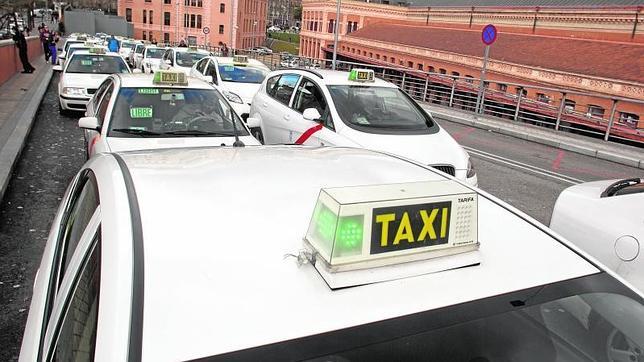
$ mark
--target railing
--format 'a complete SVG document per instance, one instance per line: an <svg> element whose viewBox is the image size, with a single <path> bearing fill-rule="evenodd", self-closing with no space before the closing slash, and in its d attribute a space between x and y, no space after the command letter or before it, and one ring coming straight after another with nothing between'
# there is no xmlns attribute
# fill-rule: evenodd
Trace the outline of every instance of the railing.
<svg viewBox="0 0 644 362"><path fill-rule="evenodd" d="M644 120L640 119L644 113L644 99L621 98L566 89L553 88L506 82L486 81L479 108L477 108L480 79L422 71L401 67L393 67L345 61L338 61L336 69L341 70L349 70L353 68L366 68L375 70L376 76L397 85L417 101L429 103L515 122L521 122L549 128L563 132L568 132L644 147ZM230 50L228 55L242 54L261 61L272 69L300 67L331 69L331 60L310 58L248 50ZM218 47L202 47L220 56ZM517 92L508 92L512 88Z"/></svg>

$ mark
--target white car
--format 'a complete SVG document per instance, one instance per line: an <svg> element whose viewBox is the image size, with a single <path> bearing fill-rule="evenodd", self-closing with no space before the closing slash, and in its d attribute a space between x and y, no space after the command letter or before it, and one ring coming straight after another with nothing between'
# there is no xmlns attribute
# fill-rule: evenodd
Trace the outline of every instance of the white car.
<svg viewBox="0 0 644 362"><path fill-rule="evenodd" d="M621 282L620 278L577 252L572 245L552 235L548 229L506 203L416 163L371 151L345 148L269 147L258 146L155 150L98 155L86 163L71 183L55 216L35 280L19 361L207 361L637 361L644 346L644 296Z"/></svg>
<svg viewBox="0 0 644 362"><path fill-rule="evenodd" d="M554 207L550 224L551 228L633 284L644 292L644 178L632 178L634 179L598 181L575 185L564 190L559 196Z"/></svg>
<svg viewBox="0 0 644 362"><path fill-rule="evenodd" d="M70 37L65 40L65 41L62 47L58 49L57 58L57 64L59 65L63 65L66 58L66 54L69 48L72 44L83 44L88 40L85 38L81 38L81 39L74 37Z"/></svg>
<svg viewBox="0 0 644 362"><path fill-rule="evenodd" d="M143 53L147 45L142 43L137 43L135 46L134 50L130 52L128 59L129 64L132 68L136 68L139 69L140 67L136 65L140 64L143 57Z"/></svg>
<svg viewBox="0 0 644 362"><path fill-rule="evenodd" d="M160 69L164 70L173 69L182 71L189 76L193 65L203 58L208 56L211 54L204 50L193 47L175 47L173 48L168 48L163 55L160 65Z"/></svg>
<svg viewBox="0 0 644 362"><path fill-rule="evenodd" d="M152 75L114 74L103 82L89 104L85 117L79 119L79 126L84 129L88 158L98 153L135 150L186 147L232 145L237 138L246 145L260 145L259 141L251 136L243 121L233 112L229 104L220 93L209 84L193 78L188 79L182 72L159 71Z"/></svg>
<svg viewBox="0 0 644 362"><path fill-rule="evenodd" d="M102 48L94 48L89 50L76 51L63 67L59 65L52 67L56 71L62 71L58 85L59 103L59 109L60 113L65 113L68 111L85 111L89 100L96 91L101 83L111 74L116 73L131 73L130 69L123 59L116 53L107 52Z"/></svg>
<svg viewBox="0 0 644 362"><path fill-rule="evenodd" d="M144 49L143 55L139 63L137 63L137 69L141 69L143 73L149 74L158 71L160 68L160 63L162 62L162 58L167 48L154 46L149 46Z"/></svg>
<svg viewBox="0 0 644 362"><path fill-rule="evenodd" d="M127 63L130 56L130 55L134 50L137 44L140 44L140 42L132 40L124 40L120 42L119 51L119 53L123 58Z"/></svg>
<svg viewBox="0 0 644 362"><path fill-rule="evenodd" d="M61 67L65 68L65 59L69 59L74 53L75 52L81 50L85 50L102 48L106 52L108 51L106 46L99 45L92 42L86 42L82 43L73 43L68 46L66 53L66 58L62 60L62 63L60 63Z"/></svg>
<svg viewBox="0 0 644 362"><path fill-rule="evenodd" d="M250 113L250 106L253 98L259 89L270 69L259 61L243 56L237 55L233 57L206 57L202 59L193 66L191 70L190 75L213 83L226 97L231 103L236 112L246 121Z"/></svg>
<svg viewBox="0 0 644 362"><path fill-rule="evenodd" d="M252 102L249 119L256 118L259 122L261 130L260 140L267 144L302 144L320 146L338 146L361 147L396 154L439 169L472 185L477 185L477 177L467 152L444 130L435 122L431 116L411 98L394 84L375 78L372 70L354 70L350 72L293 69L270 72Z"/></svg>

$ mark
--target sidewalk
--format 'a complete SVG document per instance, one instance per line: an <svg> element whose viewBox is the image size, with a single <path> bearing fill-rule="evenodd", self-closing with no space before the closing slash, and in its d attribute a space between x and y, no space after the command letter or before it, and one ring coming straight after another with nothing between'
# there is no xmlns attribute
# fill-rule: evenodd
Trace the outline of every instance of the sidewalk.
<svg viewBox="0 0 644 362"><path fill-rule="evenodd" d="M450 108L446 108L428 104L422 104L423 108L431 112L435 118L492 131L578 153L638 168L644 169L644 148L639 148L632 146L609 142L585 136L532 125L508 120L500 120Z"/></svg>
<svg viewBox="0 0 644 362"><path fill-rule="evenodd" d="M53 73L51 65L45 63L43 55L30 62L37 70L31 74L25 74L19 73L15 75L0 87L0 200L4 194L12 174L14 166L19 157L25 143L41 101L47 89Z"/></svg>

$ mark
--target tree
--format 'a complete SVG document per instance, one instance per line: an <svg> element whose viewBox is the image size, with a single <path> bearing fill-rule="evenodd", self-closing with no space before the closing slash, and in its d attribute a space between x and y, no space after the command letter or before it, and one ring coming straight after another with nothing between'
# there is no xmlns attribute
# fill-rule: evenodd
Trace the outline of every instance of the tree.
<svg viewBox="0 0 644 362"><path fill-rule="evenodd" d="M294 20L299 21L301 21L302 11L302 6L300 5L296 5L298 6L294 6L293 11L293 16Z"/></svg>

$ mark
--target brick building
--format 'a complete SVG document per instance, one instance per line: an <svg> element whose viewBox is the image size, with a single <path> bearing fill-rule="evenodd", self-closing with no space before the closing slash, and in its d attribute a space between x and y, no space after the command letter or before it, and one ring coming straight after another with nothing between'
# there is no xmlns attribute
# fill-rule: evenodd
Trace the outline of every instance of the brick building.
<svg viewBox="0 0 644 362"><path fill-rule="evenodd" d="M588 0L583 3L597 5L579 7L580 1L520 0L431 0L432 7L411 5L405 6L347 0L343 0L339 25L338 55L340 59L385 66L464 77L479 78L484 46L481 41L481 29L487 24L494 23L499 30L498 40L491 48L487 79L500 90L508 92L524 92L524 96L549 102L559 100L561 93L529 89L516 90L506 84L514 83L598 93L605 96L644 100L644 16L641 6L633 6L637 0ZM336 17L336 0L303 0L303 20L300 44L300 55L330 60L333 49L333 30ZM566 106L582 112L605 117L613 102L609 99L571 95L566 100ZM644 111L639 104L621 102L616 112L617 120L644 129ZM559 7L534 7L541 2L552 4L561 3ZM514 6L510 4L529 5L533 7Z"/></svg>
<svg viewBox="0 0 644 362"><path fill-rule="evenodd" d="M178 42L182 39L192 44L216 46L221 42L232 48L249 48L255 46L263 45L265 38L265 31L268 5L267 0L118 0L118 15L125 17L127 21L133 23L136 38L161 42Z"/></svg>

